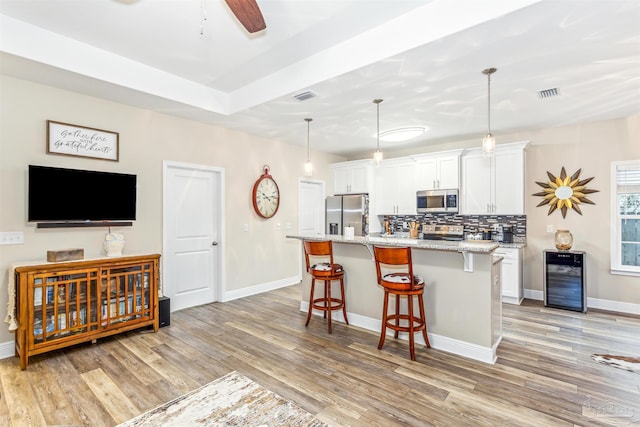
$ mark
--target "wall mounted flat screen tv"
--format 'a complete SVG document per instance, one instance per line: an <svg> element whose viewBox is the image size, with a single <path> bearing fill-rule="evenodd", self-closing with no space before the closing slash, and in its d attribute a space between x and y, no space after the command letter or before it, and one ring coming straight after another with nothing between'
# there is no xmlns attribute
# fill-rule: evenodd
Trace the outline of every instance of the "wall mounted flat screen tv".
<svg viewBox="0 0 640 427"><path fill-rule="evenodd" d="M127 221L136 220L136 203L137 181L137 175L86 170L68 169L33 165L29 165L28 176L28 222L86 222Z"/></svg>

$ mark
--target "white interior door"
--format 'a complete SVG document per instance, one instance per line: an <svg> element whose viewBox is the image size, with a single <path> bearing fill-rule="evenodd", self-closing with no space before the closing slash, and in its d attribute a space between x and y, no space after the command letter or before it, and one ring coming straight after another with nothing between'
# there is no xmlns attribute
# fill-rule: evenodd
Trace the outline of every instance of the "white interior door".
<svg viewBox="0 0 640 427"><path fill-rule="evenodd" d="M322 181L299 178L299 190L298 229L300 235L321 235L325 234L325 183ZM303 271L302 262L302 249L300 247L298 263L300 267L299 272L299 277L302 278Z"/></svg>
<svg viewBox="0 0 640 427"><path fill-rule="evenodd" d="M305 180L301 179L299 183L299 215L298 226L300 234L306 234L317 235L324 234L325 210L324 182L313 180Z"/></svg>
<svg viewBox="0 0 640 427"><path fill-rule="evenodd" d="M223 251L221 238L222 222L222 191L223 173L221 169L204 166L165 162L164 167L163 198L163 293L171 299L171 311L212 302L219 299L221 278L220 264Z"/></svg>

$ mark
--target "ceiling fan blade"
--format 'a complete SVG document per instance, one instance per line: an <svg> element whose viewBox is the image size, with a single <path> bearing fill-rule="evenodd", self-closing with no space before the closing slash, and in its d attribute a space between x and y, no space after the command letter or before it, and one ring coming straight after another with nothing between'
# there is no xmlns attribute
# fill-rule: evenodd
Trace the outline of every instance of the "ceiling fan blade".
<svg viewBox="0 0 640 427"><path fill-rule="evenodd" d="M266 24L256 0L224 0L238 20L245 28L249 33L253 33L266 29Z"/></svg>

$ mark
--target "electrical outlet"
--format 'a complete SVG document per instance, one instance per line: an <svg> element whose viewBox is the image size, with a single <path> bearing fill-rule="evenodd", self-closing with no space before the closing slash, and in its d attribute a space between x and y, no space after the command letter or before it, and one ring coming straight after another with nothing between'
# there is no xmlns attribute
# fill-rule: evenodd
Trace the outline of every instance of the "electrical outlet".
<svg viewBox="0 0 640 427"><path fill-rule="evenodd" d="M548 225L547 225L546 229L547 233L553 233L554 231L554 226L550 224Z"/></svg>
<svg viewBox="0 0 640 427"><path fill-rule="evenodd" d="M243 226L243 230L244 232L248 232L249 230L249 224L245 223Z"/></svg>
<svg viewBox="0 0 640 427"><path fill-rule="evenodd" d="M24 233L17 231L15 232L0 232L0 245L9 245L24 244Z"/></svg>

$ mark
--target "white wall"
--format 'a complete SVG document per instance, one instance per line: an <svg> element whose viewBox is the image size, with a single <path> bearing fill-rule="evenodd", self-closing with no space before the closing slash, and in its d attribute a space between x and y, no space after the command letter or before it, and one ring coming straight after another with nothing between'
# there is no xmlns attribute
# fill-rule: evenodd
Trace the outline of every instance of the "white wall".
<svg viewBox="0 0 640 427"><path fill-rule="evenodd" d="M102 245L106 228L39 229L26 221L26 177L28 164L129 173L138 175L138 190L137 219L133 226L120 229L126 236L125 253L162 253L162 162L166 160L223 167L226 175L226 291L232 291L294 277L298 274L299 241L284 238L286 234L297 233L298 178L304 174L303 166L306 159L306 146L295 146L222 128L86 96L5 76L0 76L0 216L0 231L23 231L25 238L25 245L0 246L0 314L4 317L7 300L7 272L11 263L29 260L45 260L47 250L75 247L84 249L86 258L102 255ZM46 119L119 132L120 140L120 162L46 154ZM269 164L282 194L281 206L275 217L268 220L261 219L253 211L250 195L254 183L261 173L263 164ZM314 179L328 180L328 163L345 159L313 151L311 155L314 163ZM0 326L0 343L13 340L13 335ZM293 117L291 125L299 125L303 141L307 129ZM249 233L243 232L244 223L249 224Z"/></svg>
<svg viewBox="0 0 640 427"><path fill-rule="evenodd" d="M596 122L578 126L568 126L532 132L531 139L533 143L527 153L527 178L525 182L528 246L525 252L525 289L541 291L543 278L542 253L543 249L554 249L553 234L545 232L547 225L552 225L554 229L569 229L574 237L573 249L587 252L587 293L591 306L613 309L617 307L609 302L640 304L640 277L613 275L609 273L610 263L611 186L610 169L612 161L640 159L640 115L622 119ZM534 181L546 181L548 171L555 175L559 174L563 165L569 175L581 168L580 178L595 177L587 186L600 192L588 195L595 205L581 204L582 216L572 210L563 218L559 211L548 215L548 206L536 207L542 198L531 195L542 189ZM618 305L617 309L623 309L624 305Z"/></svg>
<svg viewBox="0 0 640 427"><path fill-rule="evenodd" d="M526 150L525 183L525 212L527 219L527 246L524 252L524 286L530 296L542 298L543 280L542 254L544 249L554 249L553 234L545 232L549 224L555 229L569 229L574 237L573 250L587 251L587 291L590 306L614 310L622 310L640 313L640 277L613 275L609 273L610 259L610 203L611 197L610 166L612 161L640 159L640 114L631 117L509 134L503 134L495 130L498 144L520 141L531 141ZM547 170L555 175L559 174L563 165L569 175L582 168L581 178L595 177L587 186L600 191L588 196L596 205L582 204L582 216L571 210L563 220L559 210L547 216L548 206L536 207L542 198L531 195L542 190L535 182L547 180ZM481 134L477 138L419 146L388 153L388 157L397 157L415 153L439 151L448 149L478 147L481 143Z"/></svg>

